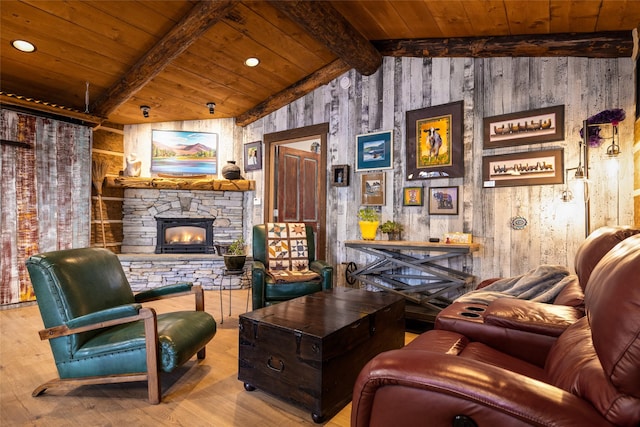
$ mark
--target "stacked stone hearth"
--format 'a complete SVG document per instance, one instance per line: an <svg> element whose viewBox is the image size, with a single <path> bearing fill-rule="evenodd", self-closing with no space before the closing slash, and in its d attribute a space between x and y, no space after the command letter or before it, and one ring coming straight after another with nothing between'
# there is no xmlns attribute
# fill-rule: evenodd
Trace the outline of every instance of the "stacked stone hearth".
<svg viewBox="0 0 640 427"><path fill-rule="evenodd" d="M154 189L126 189L123 204L123 236L122 252L119 256L133 290L138 291L155 288L164 285L184 281L202 285L206 289L212 289L220 286L224 264L221 256L212 254L154 254L157 241L157 230L156 217L169 218L216 218L214 225L214 243L228 243L241 236L243 231L244 193L236 191L210 191ZM242 286L242 278L238 277L230 283L233 288ZM230 286L226 280L224 286Z"/></svg>

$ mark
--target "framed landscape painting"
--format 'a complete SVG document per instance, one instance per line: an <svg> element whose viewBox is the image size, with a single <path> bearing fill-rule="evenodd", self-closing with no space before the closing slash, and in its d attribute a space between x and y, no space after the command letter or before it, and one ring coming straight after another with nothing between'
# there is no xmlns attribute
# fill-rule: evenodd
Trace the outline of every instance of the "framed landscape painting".
<svg viewBox="0 0 640 427"><path fill-rule="evenodd" d="M356 135L356 172L370 170L391 169L393 164L393 131L382 131L373 133Z"/></svg>
<svg viewBox="0 0 640 427"><path fill-rule="evenodd" d="M361 179L361 205L370 206L380 206L385 204L385 175L383 171L378 173L370 173L362 174Z"/></svg>
<svg viewBox="0 0 640 427"><path fill-rule="evenodd" d="M218 134L201 132L183 131L152 130L152 147L151 172L174 175L197 174L216 175L218 162L217 156Z"/></svg>

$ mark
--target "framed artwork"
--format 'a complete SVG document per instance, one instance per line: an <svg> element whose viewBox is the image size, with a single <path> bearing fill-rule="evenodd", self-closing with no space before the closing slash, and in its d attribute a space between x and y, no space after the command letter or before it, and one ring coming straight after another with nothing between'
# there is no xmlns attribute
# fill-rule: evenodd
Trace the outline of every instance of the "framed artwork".
<svg viewBox="0 0 640 427"><path fill-rule="evenodd" d="M263 142L259 141L244 144L244 171L251 171L258 170L262 169L262 143Z"/></svg>
<svg viewBox="0 0 640 427"><path fill-rule="evenodd" d="M152 147L151 172L176 175L189 174L200 174L213 175L217 174L218 161L217 157L218 133L211 133L183 131L152 130Z"/></svg>
<svg viewBox="0 0 640 427"><path fill-rule="evenodd" d="M403 187L403 206L423 206L424 203L423 198L423 187Z"/></svg>
<svg viewBox="0 0 640 427"><path fill-rule="evenodd" d="M562 184L564 180L563 149L552 149L550 150L530 151L518 153L490 156L483 156L483 184L484 188L495 187L518 186L552 184Z"/></svg>
<svg viewBox="0 0 640 427"><path fill-rule="evenodd" d="M372 206L380 206L385 204L385 172L380 172L378 173L366 173L361 175L361 205Z"/></svg>
<svg viewBox="0 0 640 427"><path fill-rule="evenodd" d="M349 165L333 165L332 170L331 181L333 186L344 187L349 185Z"/></svg>
<svg viewBox="0 0 640 427"><path fill-rule="evenodd" d="M370 170L391 169L393 165L393 131L382 131L373 133L356 135L356 172Z"/></svg>
<svg viewBox="0 0 640 427"><path fill-rule="evenodd" d="M484 149L555 141L564 140L564 105L551 107L483 118L484 135L483 146Z"/></svg>
<svg viewBox="0 0 640 427"><path fill-rule="evenodd" d="M459 207L458 186L452 186L448 187L429 187L429 214L434 215L458 215L459 211Z"/></svg>
<svg viewBox="0 0 640 427"><path fill-rule="evenodd" d="M451 103L406 112L407 145L406 154L407 180L439 178L444 177L464 177L463 150L463 101L458 101Z"/></svg>

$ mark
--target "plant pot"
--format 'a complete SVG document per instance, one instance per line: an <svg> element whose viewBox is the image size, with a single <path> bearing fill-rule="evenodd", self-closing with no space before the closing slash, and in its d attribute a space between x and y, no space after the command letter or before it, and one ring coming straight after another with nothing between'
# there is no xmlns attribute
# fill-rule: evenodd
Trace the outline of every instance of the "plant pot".
<svg viewBox="0 0 640 427"><path fill-rule="evenodd" d="M402 232L389 232L391 233L387 233L389 242L390 241L397 241L402 240Z"/></svg>
<svg viewBox="0 0 640 427"><path fill-rule="evenodd" d="M379 221L359 221L359 224L362 237L363 240L375 240L376 235L379 224Z"/></svg>
<svg viewBox="0 0 640 427"><path fill-rule="evenodd" d="M232 271L239 271L243 270L246 259L246 255L229 255L225 254L223 257L225 266L227 270Z"/></svg>

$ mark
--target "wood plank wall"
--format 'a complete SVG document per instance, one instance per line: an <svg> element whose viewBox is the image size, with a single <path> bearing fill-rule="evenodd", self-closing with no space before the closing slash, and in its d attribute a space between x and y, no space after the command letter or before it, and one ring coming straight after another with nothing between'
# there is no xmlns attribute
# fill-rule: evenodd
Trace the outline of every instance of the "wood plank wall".
<svg viewBox="0 0 640 427"><path fill-rule="evenodd" d="M104 247L115 253L120 253L123 239L123 215L122 208L124 197L124 188L109 187L105 181L102 187L102 203L99 202L96 186L92 185L91 192L91 246L98 247ZM117 177L124 168L124 137L123 126L111 124L107 126L102 126L93 132L92 162L107 162L106 177Z"/></svg>
<svg viewBox="0 0 640 427"><path fill-rule="evenodd" d="M339 78L243 129L242 142L261 140L263 134L328 122L330 129L328 153L329 167L336 164L355 164L355 135L381 130L394 130L394 169L386 172L387 203L382 208L383 220L393 219L405 225L405 235L415 240L437 237L448 231L470 232L483 248L473 259L473 274L480 278L521 274L541 263L560 264L572 267L575 251L585 236L583 206L560 202L562 185L527 186L486 189L482 186L482 156L548 148L563 148L566 167L577 167L579 134L583 120L605 109L624 108L628 118L620 124L620 144L622 152L617 175L609 176L600 152L591 150L591 230L607 224L633 224L633 134L635 113L633 63L632 59L542 58L385 58L382 67L372 76L362 76L353 70L342 76L349 78L350 87L341 87ZM408 111L460 100L464 101L464 178L409 181L405 179L406 130L405 115ZM557 142L488 150L482 149L483 117L530 110L555 105L565 105L565 139ZM328 187L327 260L337 265L349 261L364 263L363 257L344 248L343 241L359 238L356 214L360 206L360 174L353 174L349 187ZM402 207L402 187L415 186L460 186L460 216L430 216L426 207ZM528 224L524 230L512 230L510 219L516 216L526 217ZM261 195L262 171L250 174L258 182L257 195ZM261 212L255 210L253 216L254 222L261 222Z"/></svg>
<svg viewBox="0 0 640 427"><path fill-rule="evenodd" d="M85 126L10 110L0 109L3 142L0 148L0 169L2 177L0 188L0 211L2 226L0 263L1 267L0 304L11 304L34 299L32 287L24 263L27 258L36 253L69 248L87 246L89 242L90 194L91 177L90 166L91 129ZM21 144L4 143L4 141L20 142Z"/></svg>

